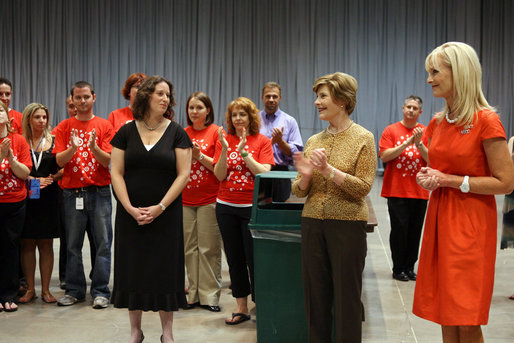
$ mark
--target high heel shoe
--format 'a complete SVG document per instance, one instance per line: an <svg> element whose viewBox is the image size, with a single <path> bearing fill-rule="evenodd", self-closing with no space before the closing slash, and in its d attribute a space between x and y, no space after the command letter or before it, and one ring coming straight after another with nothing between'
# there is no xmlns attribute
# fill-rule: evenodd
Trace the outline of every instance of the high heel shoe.
<svg viewBox="0 0 514 343"><path fill-rule="evenodd" d="M141 331L141 337L139 341L139 343L142 343L143 342L145 337L143 333L143 331Z"/></svg>
<svg viewBox="0 0 514 343"><path fill-rule="evenodd" d="M35 291L36 290L27 290L24 295L20 298L19 299L19 303L26 304L31 302L37 298Z"/></svg>

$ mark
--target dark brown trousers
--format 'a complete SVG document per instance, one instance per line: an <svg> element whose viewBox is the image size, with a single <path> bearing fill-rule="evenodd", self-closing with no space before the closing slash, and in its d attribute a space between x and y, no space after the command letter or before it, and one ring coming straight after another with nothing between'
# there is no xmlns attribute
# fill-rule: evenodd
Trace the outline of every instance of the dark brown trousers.
<svg viewBox="0 0 514 343"><path fill-rule="evenodd" d="M332 342L332 327L335 322L335 342L348 343L361 342L362 322L364 318L364 309L361 301L362 277L367 250L366 237L366 221L321 220L302 217L302 262L304 297L309 338L309 342L314 343Z"/></svg>

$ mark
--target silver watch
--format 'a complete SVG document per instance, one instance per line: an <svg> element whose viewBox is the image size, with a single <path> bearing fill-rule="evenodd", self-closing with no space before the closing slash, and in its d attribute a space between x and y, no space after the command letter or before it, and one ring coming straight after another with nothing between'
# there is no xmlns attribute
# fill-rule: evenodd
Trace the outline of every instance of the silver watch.
<svg viewBox="0 0 514 343"><path fill-rule="evenodd" d="M464 176L464 179L462 183L459 187L462 193L468 193L470 190L469 180L469 176L465 175L467 176Z"/></svg>

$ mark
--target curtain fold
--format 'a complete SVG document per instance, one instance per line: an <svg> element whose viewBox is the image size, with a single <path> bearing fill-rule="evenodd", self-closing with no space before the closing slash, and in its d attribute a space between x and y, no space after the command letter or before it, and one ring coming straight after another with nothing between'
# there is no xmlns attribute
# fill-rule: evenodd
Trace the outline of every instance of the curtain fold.
<svg viewBox="0 0 514 343"><path fill-rule="evenodd" d="M358 103L352 118L373 133L377 141L386 125L401 119L401 106L405 97L413 93L423 98L424 108L420 121L427 125L430 117L442 107L442 100L433 98L430 87L426 84L425 57L432 49L446 41L464 41L476 49L482 61L484 91L491 104L497 106L508 135L514 134L513 111L513 70L514 44L512 32L514 12L512 0L420 0L416 1L400 0L226 0L150 0L146 1L126 0L5 0L0 25L0 76L10 79L14 86L12 106L21 112L29 102L42 102L50 108L52 126L66 117L65 100L72 83L84 79L94 85L97 95L94 111L96 115L106 118L112 110L128 105L119 92L128 75L134 72L163 75L175 83L176 119L180 124L185 125L185 102L189 94L195 91L204 91L212 98L218 124L224 124L226 107L231 100L239 96L249 97L261 108L261 86L271 79L280 83L283 90L282 109L297 118L304 140L327 125L318 119L313 102L312 84L316 78L327 73L342 71L355 76L359 83Z"/></svg>

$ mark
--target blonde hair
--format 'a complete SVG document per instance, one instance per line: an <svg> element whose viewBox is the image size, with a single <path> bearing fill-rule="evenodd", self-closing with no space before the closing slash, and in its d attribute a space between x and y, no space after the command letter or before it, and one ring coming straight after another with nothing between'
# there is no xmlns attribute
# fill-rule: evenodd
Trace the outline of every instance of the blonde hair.
<svg viewBox="0 0 514 343"><path fill-rule="evenodd" d="M41 109L44 110L47 116L47 122L46 126L43 131L43 135L47 140L51 140L51 134L49 128L50 115L49 110L45 105L38 103L31 103L26 106L23 112L22 126L23 128L23 135L29 143L32 138L32 134L31 121L33 116L36 111Z"/></svg>
<svg viewBox="0 0 514 343"><path fill-rule="evenodd" d="M483 109L488 109L495 111L494 107L490 106L482 92L482 72L480 63L477 55L474 49L470 46L461 42L447 42L433 50L427 57L425 63L425 67L428 72L433 69L439 69L438 57L443 65L451 69L453 80L453 108L450 108L446 102L442 113L437 114L437 118L441 121L446 113L453 112L458 114L458 118L456 125L460 126L473 123L474 114Z"/></svg>
<svg viewBox="0 0 514 343"><path fill-rule="evenodd" d="M313 85L313 90L316 94L320 88L325 85L328 87L331 97L336 101L345 105L346 110L349 116L353 112L356 106L358 85L357 80L351 75L340 72L337 72L332 74L328 74L318 78Z"/></svg>
<svg viewBox="0 0 514 343"><path fill-rule="evenodd" d="M260 132L261 118L258 110L256 106L253 101L248 98L244 97L240 97L232 101L231 101L227 108L226 116L227 130L229 134L234 135L236 134L236 130L232 122L232 112L237 108L241 108L248 114L249 118L249 124L248 135L256 135Z"/></svg>

